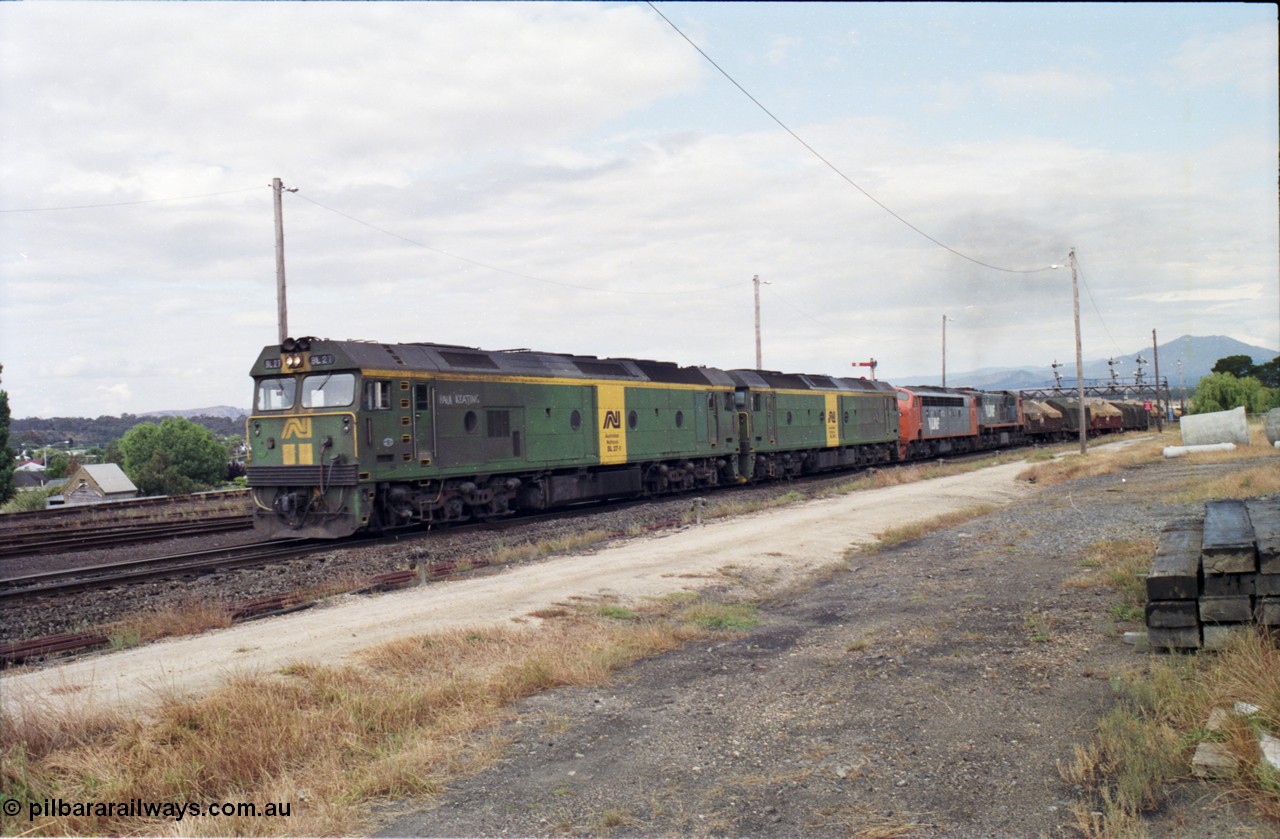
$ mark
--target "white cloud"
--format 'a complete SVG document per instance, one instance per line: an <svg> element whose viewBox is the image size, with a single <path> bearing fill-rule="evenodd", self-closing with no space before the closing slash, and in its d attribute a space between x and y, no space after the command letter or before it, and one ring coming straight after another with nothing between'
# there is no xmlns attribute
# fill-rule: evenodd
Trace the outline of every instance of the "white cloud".
<svg viewBox="0 0 1280 839"><path fill-rule="evenodd" d="M1267 291L1261 283L1246 283L1227 288L1194 288L1125 296L1126 300L1162 303L1192 303L1225 302L1239 303L1268 299Z"/></svg>
<svg viewBox="0 0 1280 839"><path fill-rule="evenodd" d="M1046 99L1086 99L1106 96L1112 92L1113 84L1111 80L1097 74L1054 70L1039 70L1022 73L983 73L979 78L981 85L988 91L1000 97L1041 100Z"/></svg>
<svg viewBox="0 0 1280 839"><path fill-rule="evenodd" d="M1187 40L1172 60L1170 70L1162 76L1173 89L1202 89L1229 86L1253 96L1274 98L1276 91L1276 29L1274 20L1268 25L1254 25L1232 33L1195 36Z"/></svg>

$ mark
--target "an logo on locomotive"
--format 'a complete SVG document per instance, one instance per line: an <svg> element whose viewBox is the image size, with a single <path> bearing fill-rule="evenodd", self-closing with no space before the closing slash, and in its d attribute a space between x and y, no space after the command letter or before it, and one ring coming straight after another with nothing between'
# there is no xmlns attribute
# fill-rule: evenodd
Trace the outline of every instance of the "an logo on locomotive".
<svg viewBox="0 0 1280 839"><path fill-rule="evenodd" d="M297 443L282 443L281 450L282 464L287 466L302 465L312 465L314 461L314 448L311 442L299 442ZM286 419L281 436L284 439L310 440L313 435L312 422L311 418L295 418Z"/></svg>
<svg viewBox="0 0 1280 839"><path fill-rule="evenodd" d="M621 411L615 410L609 410L604 413L603 426L604 429L621 429Z"/></svg>

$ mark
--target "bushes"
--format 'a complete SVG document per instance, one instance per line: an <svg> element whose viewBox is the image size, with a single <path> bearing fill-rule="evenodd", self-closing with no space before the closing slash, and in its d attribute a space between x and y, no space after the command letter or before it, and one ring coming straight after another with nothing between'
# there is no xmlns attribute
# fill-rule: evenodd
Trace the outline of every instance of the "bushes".
<svg viewBox="0 0 1280 839"><path fill-rule="evenodd" d="M1243 406L1248 413L1263 413L1273 407L1280 407L1280 389L1266 388L1257 378L1250 376L1239 378L1227 372L1217 372L1200 379L1192 398L1191 413L1207 413L1229 410Z"/></svg>
<svg viewBox="0 0 1280 839"><path fill-rule="evenodd" d="M171 495L188 493L220 484L227 475L228 456L225 449L209 431L182 418L168 417L158 425L148 422L134 426L120 441L120 449L124 456L124 470L142 493L149 495Z"/></svg>

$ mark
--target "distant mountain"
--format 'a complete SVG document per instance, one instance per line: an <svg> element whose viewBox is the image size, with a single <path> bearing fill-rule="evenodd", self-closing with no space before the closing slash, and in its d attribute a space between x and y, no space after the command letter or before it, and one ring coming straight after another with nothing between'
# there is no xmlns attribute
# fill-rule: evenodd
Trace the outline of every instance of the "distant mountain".
<svg viewBox="0 0 1280 839"><path fill-rule="evenodd" d="M189 419L198 416L219 417L234 420L244 418L249 415L249 410L226 406L217 406L207 408L178 410L152 411L138 415L145 417L150 416L161 417L176 416Z"/></svg>
<svg viewBox="0 0 1280 839"><path fill-rule="evenodd" d="M1226 336L1198 337L1185 335L1158 346L1160 374L1171 388L1184 387L1193 388L1199 379L1209 374L1218 359L1234 355L1249 355L1257 365L1272 360L1280 351L1250 345ZM947 374L947 385L955 387L970 387L992 390L1013 390L1054 385L1055 380L1052 366L991 368ZM1115 371L1121 381L1133 382L1139 356L1146 361L1142 366L1145 381L1151 381L1155 374L1155 356L1149 346L1138 351L1113 358ZM1112 367L1106 358L1084 362L1085 381L1097 380L1100 384L1110 381ZM1059 371L1064 382L1074 384L1076 376L1074 358L1058 358L1062 366ZM914 384L940 384L940 375L906 377L902 380Z"/></svg>

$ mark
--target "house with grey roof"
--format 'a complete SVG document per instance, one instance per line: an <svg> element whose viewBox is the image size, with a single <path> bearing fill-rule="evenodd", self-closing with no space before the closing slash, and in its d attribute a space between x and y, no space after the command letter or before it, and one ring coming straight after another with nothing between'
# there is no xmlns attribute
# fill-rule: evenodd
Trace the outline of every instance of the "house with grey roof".
<svg viewBox="0 0 1280 839"><path fill-rule="evenodd" d="M137 496L138 490L118 465L112 463L80 465L67 479L63 488L64 503L70 505L129 499Z"/></svg>

